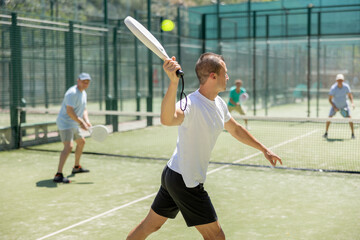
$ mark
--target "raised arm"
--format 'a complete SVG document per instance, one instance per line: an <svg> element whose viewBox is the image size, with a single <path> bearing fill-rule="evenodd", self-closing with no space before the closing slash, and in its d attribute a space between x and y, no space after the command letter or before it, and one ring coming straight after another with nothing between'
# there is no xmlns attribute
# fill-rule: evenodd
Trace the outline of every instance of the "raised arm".
<svg viewBox="0 0 360 240"><path fill-rule="evenodd" d="M184 114L182 110L176 108L176 97L179 78L176 74L177 69L178 70L182 68L176 61L175 57L172 57L172 59L168 59L164 61L163 68L169 78L170 82L167 91L162 101L161 108L161 114L160 118L163 125L172 126L179 125L183 122L184 118Z"/></svg>
<svg viewBox="0 0 360 240"><path fill-rule="evenodd" d="M243 127L232 118L227 122L225 124L225 129L235 138L239 141L243 143L259 150L262 151L266 159L270 162L272 166L276 166L277 160L281 164L283 163L282 162L279 156L278 156L262 144L254 137Z"/></svg>

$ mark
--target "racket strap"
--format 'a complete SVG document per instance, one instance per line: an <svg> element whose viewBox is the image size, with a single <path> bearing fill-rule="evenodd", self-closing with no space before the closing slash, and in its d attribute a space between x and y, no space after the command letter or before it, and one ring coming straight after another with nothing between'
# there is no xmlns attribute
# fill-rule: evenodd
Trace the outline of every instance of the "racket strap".
<svg viewBox="0 0 360 240"><path fill-rule="evenodd" d="M181 76L182 82L182 86L180 94L180 109L183 111L185 111L187 106L187 97L185 93L184 92L184 79L182 74ZM185 105L186 106L182 107L182 99L185 98Z"/></svg>

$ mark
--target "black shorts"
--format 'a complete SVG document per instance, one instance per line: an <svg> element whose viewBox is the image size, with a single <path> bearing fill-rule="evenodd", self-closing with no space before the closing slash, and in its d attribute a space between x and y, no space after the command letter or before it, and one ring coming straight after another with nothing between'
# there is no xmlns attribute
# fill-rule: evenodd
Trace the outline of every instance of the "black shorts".
<svg viewBox="0 0 360 240"><path fill-rule="evenodd" d="M193 188L187 188L183 180L182 175L172 170L167 165L163 171L161 179L161 186L157 194L151 207L156 213L164 217L171 218L175 218L179 211L180 210L188 226L193 226L205 224L217 221L217 216L208 193L204 190L203 183Z"/></svg>

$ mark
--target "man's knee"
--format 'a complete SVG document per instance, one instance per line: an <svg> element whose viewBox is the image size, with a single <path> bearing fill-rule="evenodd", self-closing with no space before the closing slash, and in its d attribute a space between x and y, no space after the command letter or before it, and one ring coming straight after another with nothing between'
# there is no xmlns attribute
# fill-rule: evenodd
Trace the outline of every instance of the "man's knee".
<svg viewBox="0 0 360 240"><path fill-rule="evenodd" d="M227 239L225 237L225 235L222 229L221 228L218 232L213 235L207 236L205 236L203 235L204 240L223 240Z"/></svg>
<svg viewBox="0 0 360 240"><path fill-rule="evenodd" d="M73 143L71 142L64 142L64 145L63 152L68 153L70 153L71 152L73 147Z"/></svg>
<svg viewBox="0 0 360 240"><path fill-rule="evenodd" d="M199 232L200 232L203 237L204 240L225 240L225 235L219 223L216 220L216 222L208 224L195 226Z"/></svg>
<svg viewBox="0 0 360 240"><path fill-rule="evenodd" d="M77 145L80 146L84 146L86 142L84 138L80 138L76 140Z"/></svg>

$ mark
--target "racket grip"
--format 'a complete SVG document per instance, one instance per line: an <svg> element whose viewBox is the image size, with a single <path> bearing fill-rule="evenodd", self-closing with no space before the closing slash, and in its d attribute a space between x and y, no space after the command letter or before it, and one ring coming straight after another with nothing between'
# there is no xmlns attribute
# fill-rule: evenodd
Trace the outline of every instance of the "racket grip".
<svg viewBox="0 0 360 240"><path fill-rule="evenodd" d="M181 70L177 70L176 73L177 76L180 77L184 75L184 72Z"/></svg>

